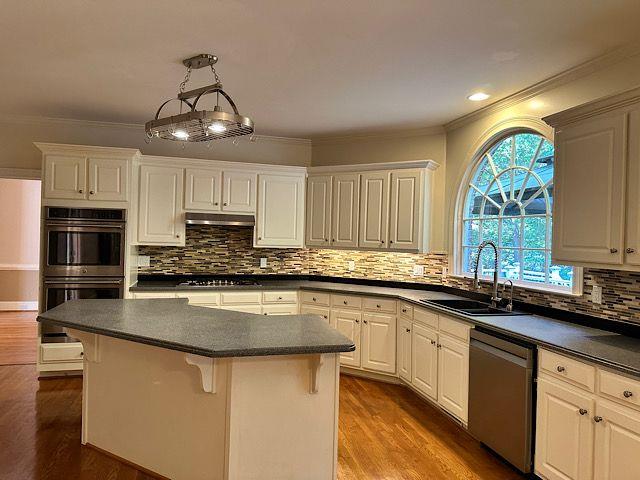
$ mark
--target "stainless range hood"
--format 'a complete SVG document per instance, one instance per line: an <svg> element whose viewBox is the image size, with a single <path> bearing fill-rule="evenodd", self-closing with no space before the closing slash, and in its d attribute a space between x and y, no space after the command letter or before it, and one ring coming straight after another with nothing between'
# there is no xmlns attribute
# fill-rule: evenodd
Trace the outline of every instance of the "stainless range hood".
<svg viewBox="0 0 640 480"><path fill-rule="evenodd" d="M255 227L255 216L250 214L245 215L237 214L198 213L190 212L185 213L185 221L186 225L204 225L227 226L238 226Z"/></svg>

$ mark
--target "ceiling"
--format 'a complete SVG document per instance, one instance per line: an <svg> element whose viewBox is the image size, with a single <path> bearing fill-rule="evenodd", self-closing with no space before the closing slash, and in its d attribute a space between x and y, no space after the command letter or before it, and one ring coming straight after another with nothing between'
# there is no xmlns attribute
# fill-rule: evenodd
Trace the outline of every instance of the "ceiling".
<svg viewBox="0 0 640 480"><path fill-rule="evenodd" d="M309 138L340 134L441 125L481 106L639 38L640 3L636 0L541 0L528 2L509 0L253 0L191 0L184 2L161 0L66 0L62 2L27 0L4 3L0 23L0 57L5 65L0 72L0 113L141 124L150 119L161 101L174 95L185 72L180 59L208 51L219 56L218 70L226 89L238 104L241 113L255 119L257 134ZM190 87L213 83L210 70L194 70ZM472 103L465 97L479 88L492 94L489 102Z"/></svg>

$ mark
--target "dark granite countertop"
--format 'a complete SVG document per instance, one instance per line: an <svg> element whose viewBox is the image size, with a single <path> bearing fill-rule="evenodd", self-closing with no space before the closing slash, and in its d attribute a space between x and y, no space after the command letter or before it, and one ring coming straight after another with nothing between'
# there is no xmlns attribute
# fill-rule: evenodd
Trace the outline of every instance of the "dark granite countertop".
<svg viewBox="0 0 640 480"><path fill-rule="evenodd" d="M473 316L459 313L434 305L427 305L419 300L430 299L462 298L452 293L435 289L423 289L419 286L408 284L403 288L396 284L392 287L364 284L360 284L353 280L348 283L299 279L294 277L289 280L280 277L274 280L262 278L258 279L259 285L224 287L192 287L176 286L175 282L167 281L146 281L130 288L131 291L200 291L207 290L216 291L256 289L261 290L286 290L299 289L348 294L382 296L403 300L453 317L501 334L615 369L625 373L640 376L640 338L586 325L582 317L581 324L572 322L573 313L567 312L564 319L556 319L537 314L505 316Z"/></svg>
<svg viewBox="0 0 640 480"><path fill-rule="evenodd" d="M188 299L112 300L85 299L66 302L39 315L38 321L51 323L60 326L209 357L230 357L329 353L353 351L356 346L349 339L331 327L317 315L306 315L268 316L188 305Z"/></svg>

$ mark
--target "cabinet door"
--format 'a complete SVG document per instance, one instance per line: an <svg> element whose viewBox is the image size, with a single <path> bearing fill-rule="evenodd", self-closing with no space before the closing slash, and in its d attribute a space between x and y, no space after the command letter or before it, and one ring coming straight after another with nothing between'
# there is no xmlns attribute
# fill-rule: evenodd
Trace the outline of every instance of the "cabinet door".
<svg viewBox="0 0 640 480"><path fill-rule="evenodd" d="M44 198L69 199L84 199L87 197L86 186L86 158L69 156L47 155L45 159L44 192Z"/></svg>
<svg viewBox="0 0 640 480"><path fill-rule="evenodd" d="M235 171L223 171L223 201L222 210L230 212L246 212L255 213L256 209L256 186L257 176L255 173Z"/></svg>
<svg viewBox="0 0 640 480"><path fill-rule="evenodd" d="M344 352L340 354L340 364L345 366L360 367L361 365L360 343L361 327L361 313L352 311L331 310L331 322L336 329L352 341L357 348L351 352Z"/></svg>
<svg viewBox="0 0 640 480"><path fill-rule="evenodd" d="M433 330L417 324L413 324L412 331L411 356L412 360L411 365L411 382L413 386L426 395L437 401L437 391L438 365L437 332Z"/></svg>
<svg viewBox="0 0 640 480"><path fill-rule="evenodd" d="M301 305L300 310L300 314L312 314L321 316L325 320L330 324L328 325L335 327L333 323L334 319L330 319L330 310L327 308L318 307L307 305Z"/></svg>
<svg viewBox="0 0 640 480"><path fill-rule="evenodd" d="M222 171L213 169L193 169L189 168L185 170L185 210L192 210L212 212L216 212L221 210L221 197Z"/></svg>
<svg viewBox="0 0 640 480"><path fill-rule="evenodd" d="M164 245L184 245L184 233L185 225L182 216L183 170L179 168L144 165L140 167L140 190L138 228L138 240L141 244Z"/></svg>
<svg viewBox="0 0 640 480"><path fill-rule="evenodd" d="M625 263L633 265L640 265L640 108L636 108L629 113L629 144L627 177L626 222Z"/></svg>
<svg viewBox="0 0 640 480"><path fill-rule="evenodd" d="M306 244L310 246L329 246L331 237L331 213L332 191L332 184L333 178L330 176L310 176L307 181L307 198L306 231Z"/></svg>
<svg viewBox="0 0 640 480"><path fill-rule="evenodd" d="M256 246L265 247L303 247L304 243L304 176L259 175L258 206L256 218Z"/></svg>
<svg viewBox="0 0 640 480"><path fill-rule="evenodd" d="M332 246L341 247L358 247L358 229L359 207L360 189L359 174L342 174L333 176L332 201Z"/></svg>
<svg viewBox="0 0 640 480"><path fill-rule="evenodd" d="M469 349L468 345L440 333L438 345L438 401L439 405L466 423L468 416L468 383L469 361Z"/></svg>
<svg viewBox="0 0 640 480"><path fill-rule="evenodd" d="M420 214L420 207L422 199L422 171L418 169L393 171L391 175L391 193L389 227L389 249L418 250L420 245L422 224Z"/></svg>
<svg viewBox="0 0 640 480"><path fill-rule="evenodd" d="M366 248L386 248L388 239L389 186L390 173L387 171L379 172L368 172L362 175L361 182L360 218L359 239L359 246Z"/></svg>
<svg viewBox="0 0 640 480"><path fill-rule="evenodd" d="M362 367L367 369L385 373L395 373L396 369L396 317L392 315L365 313L362 316L363 322L362 363Z"/></svg>
<svg viewBox="0 0 640 480"><path fill-rule="evenodd" d="M598 400L595 414L603 419L595 424L595 478L602 480L623 480L640 478L640 412L605 401Z"/></svg>
<svg viewBox="0 0 640 480"><path fill-rule="evenodd" d="M411 322L399 316L398 320L397 343L397 361L399 377L411 383L411 365L412 359L411 330L412 326Z"/></svg>
<svg viewBox="0 0 640 480"><path fill-rule="evenodd" d="M623 257L623 231L625 179L626 134L626 114L620 113L615 115L603 116L571 126L565 127L556 134L556 163L554 172L554 206L552 256L555 262L621 264Z"/></svg>
<svg viewBox="0 0 640 480"><path fill-rule="evenodd" d="M537 406L535 472L548 480L587 480L592 478L594 424L593 419L595 402L589 394L569 386L560 385L540 377L537 384Z"/></svg>
<svg viewBox="0 0 640 480"><path fill-rule="evenodd" d="M89 158L88 161L89 199L99 201L127 201L128 193L128 174L129 162L125 159Z"/></svg>

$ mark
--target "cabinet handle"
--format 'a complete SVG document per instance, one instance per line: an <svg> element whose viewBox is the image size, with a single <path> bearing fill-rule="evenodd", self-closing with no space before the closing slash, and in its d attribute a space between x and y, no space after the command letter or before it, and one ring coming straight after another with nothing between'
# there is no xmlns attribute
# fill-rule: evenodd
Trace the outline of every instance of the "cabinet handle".
<svg viewBox="0 0 640 480"><path fill-rule="evenodd" d="M335 238L334 239L333 237L332 242L335 242Z"/></svg>
<svg viewBox="0 0 640 480"><path fill-rule="evenodd" d="M345 299L343 302L344 305L347 305L348 303Z"/></svg>
<svg viewBox="0 0 640 480"><path fill-rule="evenodd" d="M436 345L436 342L433 340L430 341L432 345Z"/></svg>
<svg viewBox="0 0 640 480"><path fill-rule="evenodd" d="M282 297L280 296L279 295L278 300L282 300Z"/></svg>
<svg viewBox="0 0 640 480"><path fill-rule="evenodd" d="M262 237L258 237L258 240L262 240Z"/></svg>
<svg viewBox="0 0 640 480"><path fill-rule="evenodd" d="M381 305L377 304L376 306L377 308L381 308Z"/></svg>
<svg viewBox="0 0 640 480"><path fill-rule="evenodd" d="M90 195L94 195L94 191L92 190L90 190L89 193Z"/></svg>
<svg viewBox="0 0 640 480"><path fill-rule="evenodd" d="M390 240L389 243L392 244L394 243L393 240ZM383 243L384 243L384 242L383 241Z"/></svg>
<svg viewBox="0 0 640 480"><path fill-rule="evenodd" d="M637 251L633 248L627 248L626 250L626 254L627 253L631 254L636 252Z"/></svg>
<svg viewBox="0 0 640 480"><path fill-rule="evenodd" d="M437 348L440 349L442 348L442 345L441 344L437 344Z"/></svg>
<svg viewBox="0 0 640 480"><path fill-rule="evenodd" d="M585 409L581 408L579 410L579 414L583 416L587 414L589 412Z"/></svg>
<svg viewBox="0 0 640 480"><path fill-rule="evenodd" d="M618 252L618 249L616 248L611 248L610 251L610 253L614 254Z"/></svg>
<svg viewBox="0 0 640 480"><path fill-rule="evenodd" d="M227 206L228 205L226 201L225 203L224 201L223 206Z"/></svg>
<svg viewBox="0 0 640 480"><path fill-rule="evenodd" d="M412 331L408 328L406 328L406 332L409 333Z"/></svg>
<svg viewBox="0 0 640 480"><path fill-rule="evenodd" d="M214 206L218 206L218 202L214 202Z"/></svg>
<svg viewBox="0 0 640 480"><path fill-rule="evenodd" d="M403 312L401 313L405 313L408 311L404 308L400 310Z"/></svg>
<svg viewBox="0 0 640 480"><path fill-rule="evenodd" d="M328 316L327 315L323 315L324 319L328 319Z"/></svg>
<svg viewBox="0 0 640 480"><path fill-rule="evenodd" d="M312 301L315 302L317 301L315 296L314 298L313 296Z"/></svg>
<svg viewBox="0 0 640 480"><path fill-rule="evenodd" d="M180 234L176 234L176 238L180 238Z"/></svg>
<svg viewBox="0 0 640 480"><path fill-rule="evenodd" d="M626 398L629 398L633 396L633 392L627 390L623 392L623 396Z"/></svg>
<svg viewBox="0 0 640 480"><path fill-rule="evenodd" d="M359 323L358 324L361 322L357 319L356 318L355 323Z"/></svg>
<svg viewBox="0 0 640 480"><path fill-rule="evenodd" d="M365 320L364 321L363 319L363 323L366 324L369 322Z"/></svg>
<svg viewBox="0 0 640 480"><path fill-rule="evenodd" d="M557 366L557 371L559 372L563 372L565 371L565 367L561 366Z"/></svg>
<svg viewBox="0 0 640 480"><path fill-rule="evenodd" d="M600 416L594 416L593 419L596 423L598 423L602 421L604 419Z"/></svg>
<svg viewBox="0 0 640 480"><path fill-rule="evenodd" d="M83 189L79 189L78 191L81 195L83 193Z"/></svg>

